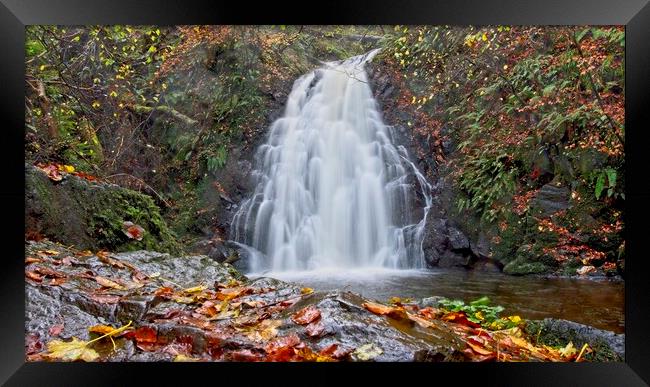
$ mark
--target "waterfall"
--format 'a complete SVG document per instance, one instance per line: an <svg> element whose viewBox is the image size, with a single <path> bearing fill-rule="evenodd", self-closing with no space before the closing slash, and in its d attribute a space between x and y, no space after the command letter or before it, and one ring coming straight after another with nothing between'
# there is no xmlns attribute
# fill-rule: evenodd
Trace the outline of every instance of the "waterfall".
<svg viewBox="0 0 650 387"><path fill-rule="evenodd" d="M376 55L375 51L340 62L324 63L322 67L297 79L288 98L284 115L270 125L268 141L257 150L253 175L256 187L251 197L242 203L232 222L230 238L249 252L248 270L254 272L376 267L397 268L421 268L425 266L422 248L422 236L428 210L431 205L430 186L408 157L405 147L394 145L390 127L384 124L368 83L364 65ZM414 208L418 188L426 201L420 209Z"/></svg>

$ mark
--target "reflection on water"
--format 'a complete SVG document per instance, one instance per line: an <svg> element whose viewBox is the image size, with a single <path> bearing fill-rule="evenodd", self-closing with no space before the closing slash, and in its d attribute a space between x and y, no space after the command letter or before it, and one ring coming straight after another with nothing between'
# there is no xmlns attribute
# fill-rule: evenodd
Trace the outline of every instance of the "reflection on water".
<svg viewBox="0 0 650 387"><path fill-rule="evenodd" d="M394 296L416 298L439 296L461 299L467 302L485 295L489 296L494 303L504 306L506 314L517 314L529 319L538 319L549 317L565 319L620 333L624 333L624 283L604 280L594 280L559 278L539 278L507 276L499 273L489 273L463 270L401 271L379 269L359 270L349 271L286 272L266 273L262 275L289 281L293 281L318 290L348 290L359 293L368 298L384 301Z"/></svg>

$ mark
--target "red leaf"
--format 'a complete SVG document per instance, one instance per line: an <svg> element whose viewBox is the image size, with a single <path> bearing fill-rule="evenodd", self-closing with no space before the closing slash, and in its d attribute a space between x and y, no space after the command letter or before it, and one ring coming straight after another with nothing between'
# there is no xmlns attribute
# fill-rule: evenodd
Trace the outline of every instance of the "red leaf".
<svg viewBox="0 0 650 387"><path fill-rule="evenodd" d="M319 353L320 355L327 356L332 356L338 349L338 344L334 343L322 349L321 350Z"/></svg>
<svg viewBox="0 0 650 387"><path fill-rule="evenodd" d="M496 358L496 353L492 353L489 355L482 355L478 354L471 349L470 348L466 348L466 349L462 351L470 360L479 362L483 362L493 360L497 359Z"/></svg>
<svg viewBox="0 0 650 387"><path fill-rule="evenodd" d="M253 352L249 349L243 349L241 350L234 351L230 353L231 359L234 361L246 362L263 361L264 359L262 354Z"/></svg>
<svg viewBox="0 0 650 387"><path fill-rule="evenodd" d="M467 340L467 343L470 348L476 352L481 355L489 355L493 354L493 351L487 349L482 346L482 343L479 342L470 338L470 339Z"/></svg>
<svg viewBox="0 0 650 387"><path fill-rule="evenodd" d="M101 304L113 304L118 303L121 297L116 295L104 294L93 294L91 295L90 296L91 300Z"/></svg>
<svg viewBox="0 0 650 387"><path fill-rule="evenodd" d="M44 165L40 164L36 166L44 172L45 172L48 177L49 178L54 181L60 181L64 178L63 177L59 172L59 171L56 165L52 164L48 165Z"/></svg>
<svg viewBox="0 0 650 387"><path fill-rule="evenodd" d="M295 347L301 343L300 338L296 334L292 334L287 336L277 338L272 341L265 346L265 351L268 353L272 353L279 350L283 348L291 347Z"/></svg>
<svg viewBox="0 0 650 387"><path fill-rule="evenodd" d="M26 354L29 355L36 353L37 353L43 350L43 344L39 339L40 337L38 333L31 333L26 336Z"/></svg>
<svg viewBox="0 0 650 387"><path fill-rule="evenodd" d="M52 336L57 336L63 331L64 327L64 325L60 324L59 325L55 325L51 327L50 326L49 333Z"/></svg>
<svg viewBox="0 0 650 387"><path fill-rule="evenodd" d="M155 344L157 341L157 334L156 330L148 326L144 326L131 331L127 332L124 336L130 339L134 339L139 344L145 344L145 349L146 348L150 348L151 346L147 346L146 344Z"/></svg>
<svg viewBox="0 0 650 387"><path fill-rule="evenodd" d="M291 318L293 322L297 324L302 325L308 324L320 318L321 314L319 310L315 306L311 305L293 314Z"/></svg>
<svg viewBox="0 0 650 387"><path fill-rule="evenodd" d="M480 324L478 324L468 320L464 312L452 312L444 315L442 318L444 321L448 321L457 324L468 326L474 328L480 327Z"/></svg>
<svg viewBox="0 0 650 387"><path fill-rule="evenodd" d="M293 347L282 347L270 353L267 358L267 361L276 362L286 362L290 361L294 356L296 352Z"/></svg>
<svg viewBox="0 0 650 387"><path fill-rule="evenodd" d="M181 354L185 355L189 355L192 353L193 345L193 339L189 336L180 336L174 340L174 341L163 348L162 351L173 355L177 355Z"/></svg>
<svg viewBox="0 0 650 387"><path fill-rule="evenodd" d="M325 326L323 325L321 321L315 321L306 326L306 333L308 336L316 338L317 337L321 337L323 334L325 330Z"/></svg>
<svg viewBox="0 0 650 387"><path fill-rule="evenodd" d="M142 227L131 222L128 222L128 221L123 223L123 231L126 236L132 239L138 240L139 241L143 239L144 231L145 231Z"/></svg>

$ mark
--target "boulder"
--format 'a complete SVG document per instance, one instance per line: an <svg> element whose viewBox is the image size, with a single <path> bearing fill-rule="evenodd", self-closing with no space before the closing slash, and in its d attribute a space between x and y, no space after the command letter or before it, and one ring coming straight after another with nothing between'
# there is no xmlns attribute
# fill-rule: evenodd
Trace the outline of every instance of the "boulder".
<svg viewBox="0 0 650 387"><path fill-rule="evenodd" d="M539 341L547 345L565 345L566 341L571 341L578 352L586 342L595 352L595 361L625 361L625 335L599 329L586 325L566 320L547 318L543 320L531 321L527 323L526 330L528 333L539 336Z"/></svg>
<svg viewBox="0 0 650 387"><path fill-rule="evenodd" d="M549 183L541 187L536 196L532 202L532 209L540 212L544 216L549 216L561 210L569 209L569 200L570 192L568 188Z"/></svg>
<svg viewBox="0 0 650 387"><path fill-rule="evenodd" d="M25 164L25 230L28 234L40 236L74 245L79 248L92 250L107 249L114 251L129 251L141 249L153 249L170 252L179 252L180 248L175 236L167 226L152 198L144 194L115 185L96 181L89 181L71 174L63 174L62 181L53 181L41 170L31 165ZM133 227L144 229L136 237L125 232L125 225L133 223Z"/></svg>

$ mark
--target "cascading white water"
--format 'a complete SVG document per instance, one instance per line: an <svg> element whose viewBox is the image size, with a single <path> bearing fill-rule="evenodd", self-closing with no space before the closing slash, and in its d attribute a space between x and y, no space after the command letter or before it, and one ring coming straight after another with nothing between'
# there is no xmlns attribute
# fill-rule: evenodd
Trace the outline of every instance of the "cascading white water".
<svg viewBox="0 0 650 387"><path fill-rule="evenodd" d="M401 268L423 268L422 233L431 201L429 185L413 163L409 161L404 147L396 147L392 144L390 128L384 124L367 81L364 65L376 55L377 50L340 62L325 63L323 67L296 80L287 101L285 115L272 124L267 142L258 149L254 174L256 188L251 198L243 202L232 223L231 238L249 251L248 269L252 272L374 267ZM413 205L416 192L415 181L420 185L426 204L415 220Z"/></svg>

